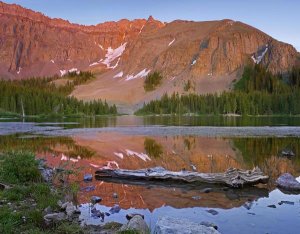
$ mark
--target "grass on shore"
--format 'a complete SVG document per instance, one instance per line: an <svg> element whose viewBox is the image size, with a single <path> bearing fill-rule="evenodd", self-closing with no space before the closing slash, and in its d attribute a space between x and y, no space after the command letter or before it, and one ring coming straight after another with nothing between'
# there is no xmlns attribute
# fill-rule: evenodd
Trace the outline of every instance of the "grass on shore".
<svg viewBox="0 0 300 234"><path fill-rule="evenodd" d="M0 233L10 234L11 233L29 233L33 234L44 233L59 233L63 234L74 233L84 233L80 226L74 223L66 222L57 223L49 226L46 225L43 218L44 214L44 209L50 206L53 210L57 210L59 208L57 204L58 200L62 198L62 194L58 191L53 189L50 185L42 181L42 177L38 168L38 164L33 153L20 151L18 152L11 152L0 154L0 182L10 186L11 188L0 191Z"/></svg>

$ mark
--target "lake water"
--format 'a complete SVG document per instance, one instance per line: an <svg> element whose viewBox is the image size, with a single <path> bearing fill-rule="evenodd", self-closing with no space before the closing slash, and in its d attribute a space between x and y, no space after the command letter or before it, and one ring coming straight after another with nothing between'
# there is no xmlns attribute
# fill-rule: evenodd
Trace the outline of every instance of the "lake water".
<svg viewBox="0 0 300 234"><path fill-rule="evenodd" d="M61 167L67 164L79 173L75 179L83 190L88 186L95 186L93 191L80 191L77 198L81 204L82 216L86 223L99 224L101 220L90 217L88 204L92 195L102 196L102 201L97 207L102 211L107 211L117 203L121 208L119 212L106 217L104 222L113 221L126 223L126 213L143 213L149 225L153 228L158 218L165 215L189 219L196 222L207 221L217 224L221 233L297 233L300 228L300 196L296 194L288 194L276 188L274 182L281 173L288 172L300 177L300 117L250 117L246 118L236 117L167 116L147 117L122 116L118 117L105 117L78 119L57 119L45 120L29 119L22 121L2 119L0 123L0 150L23 149L34 151L41 158L45 158L50 166ZM184 184L134 183L127 181L110 181L94 180L88 184L82 181L83 175L105 166L114 168L135 169L160 166L173 171L192 170L203 172L223 172L232 167L244 169L250 169L257 166L270 176L270 182L266 185L240 189L224 189L224 187L182 185ZM296 155L290 158L281 156L282 150L290 150ZM206 211L211 209L217 211L216 216ZM293 203L278 205L282 201L288 201ZM113 199L113 193L117 193L118 197ZM208 187L211 191L205 194ZM270 209L269 205L277 205Z"/></svg>

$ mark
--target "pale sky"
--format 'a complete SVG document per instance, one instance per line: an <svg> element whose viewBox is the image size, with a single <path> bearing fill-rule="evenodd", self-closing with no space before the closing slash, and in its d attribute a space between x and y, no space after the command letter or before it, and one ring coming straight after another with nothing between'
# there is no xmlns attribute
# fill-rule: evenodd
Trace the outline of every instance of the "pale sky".
<svg viewBox="0 0 300 234"><path fill-rule="evenodd" d="M249 24L263 31L276 39L292 44L300 51L300 0L5 0L2 2L11 3L15 3L34 10L41 12L50 17L61 18L66 19L74 23L85 24L87 25L96 24L106 21L119 20L125 18L129 19L146 18L150 15L159 20L169 22L178 19L200 21L225 19L231 19Z"/></svg>

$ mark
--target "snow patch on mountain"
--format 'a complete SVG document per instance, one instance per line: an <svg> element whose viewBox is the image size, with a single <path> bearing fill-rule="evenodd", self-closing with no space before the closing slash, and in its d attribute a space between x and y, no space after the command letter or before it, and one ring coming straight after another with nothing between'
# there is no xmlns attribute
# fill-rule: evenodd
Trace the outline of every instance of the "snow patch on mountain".
<svg viewBox="0 0 300 234"><path fill-rule="evenodd" d="M53 60L53 59L49 61L54 64L56 62Z"/></svg>
<svg viewBox="0 0 300 234"><path fill-rule="evenodd" d="M69 73L76 72L77 76L78 75L80 74L80 70L79 70L76 68L72 68L68 70L60 70L61 77L68 74Z"/></svg>
<svg viewBox="0 0 300 234"><path fill-rule="evenodd" d="M146 77L150 72L151 70L149 69L148 71L146 68L144 69L138 73L136 75L132 74L126 76L126 81L132 80L134 79Z"/></svg>
<svg viewBox="0 0 300 234"><path fill-rule="evenodd" d="M120 57L119 57L115 65L109 67L112 69L114 69L118 66L120 59Z"/></svg>
<svg viewBox="0 0 300 234"><path fill-rule="evenodd" d="M99 62L95 62L89 65L90 67L93 66L99 65Z"/></svg>
<svg viewBox="0 0 300 234"><path fill-rule="evenodd" d="M259 64L261 62L268 50L268 44L266 44L266 48L261 52L261 54L256 57L258 58L254 57L256 56L254 55L251 57L254 63Z"/></svg>
<svg viewBox="0 0 300 234"><path fill-rule="evenodd" d="M22 69L23 68L19 67L17 73L19 75Z"/></svg>
<svg viewBox="0 0 300 234"><path fill-rule="evenodd" d="M141 28L139 32L139 34L140 34L145 26L145 23Z"/></svg>
<svg viewBox="0 0 300 234"><path fill-rule="evenodd" d="M123 153L114 152L114 155L122 159L124 158L124 157Z"/></svg>
<svg viewBox="0 0 300 234"><path fill-rule="evenodd" d="M118 73L112 78L119 78L123 77L123 71L122 71Z"/></svg>
<svg viewBox="0 0 300 234"><path fill-rule="evenodd" d="M167 45L170 46L175 42L175 38Z"/></svg>
<svg viewBox="0 0 300 234"><path fill-rule="evenodd" d="M111 63L115 60L121 57L121 56L125 50L126 46L127 43L123 43L125 44L120 44L122 45L115 49L112 49L110 46L107 50L107 55L106 53L105 58L102 63L106 65L108 69L109 68L112 68L117 66L111 66ZM118 62L117 63L118 65Z"/></svg>

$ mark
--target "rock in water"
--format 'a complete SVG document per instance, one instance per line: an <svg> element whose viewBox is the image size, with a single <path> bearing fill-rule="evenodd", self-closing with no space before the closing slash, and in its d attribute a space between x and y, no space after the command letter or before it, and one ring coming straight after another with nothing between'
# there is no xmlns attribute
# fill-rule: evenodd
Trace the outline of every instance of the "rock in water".
<svg viewBox="0 0 300 234"><path fill-rule="evenodd" d="M288 173L285 173L281 175L276 181L277 186L285 190L292 191L300 191L300 184L292 175Z"/></svg>
<svg viewBox="0 0 300 234"><path fill-rule="evenodd" d="M120 231L128 231L130 230L135 231L140 234L146 234L150 233L149 229L146 223L141 215L136 215L132 217L129 222L121 227Z"/></svg>
<svg viewBox="0 0 300 234"><path fill-rule="evenodd" d="M67 214L69 217L73 215L75 213L76 209L76 208L73 204L72 202L69 202L67 205L65 210Z"/></svg>
<svg viewBox="0 0 300 234"><path fill-rule="evenodd" d="M219 233L215 228L202 225L199 223L195 223L190 221L186 219L182 219L169 217L161 217L155 225L154 234L194 234L198 233L205 234L219 234Z"/></svg>
<svg viewBox="0 0 300 234"><path fill-rule="evenodd" d="M290 149L285 149L283 150L282 150L280 154L282 157L286 157L290 158L295 156L295 153Z"/></svg>
<svg viewBox="0 0 300 234"><path fill-rule="evenodd" d="M210 222L204 221L203 220L200 224L205 226L208 227L212 227L217 230L218 230L218 226L215 224Z"/></svg>
<svg viewBox="0 0 300 234"><path fill-rule="evenodd" d="M218 211L211 209L205 211L207 211L207 212L213 215L217 215L218 213Z"/></svg>
<svg viewBox="0 0 300 234"><path fill-rule="evenodd" d="M102 201L102 198L97 196L92 196L91 199L91 203L94 204L98 203Z"/></svg>
<svg viewBox="0 0 300 234"><path fill-rule="evenodd" d="M94 191L95 190L95 186L93 185L89 186L88 186L80 188L80 191L91 192L89 191Z"/></svg>
<svg viewBox="0 0 300 234"><path fill-rule="evenodd" d="M119 213L121 209L119 205L117 204L116 204L108 211L112 214Z"/></svg>
<svg viewBox="0 0 300 234"><path fill-rule="evenodd" d="M85 182L89 182L93 180L93 175L91 174L85 174L84 176L84 180Z"/></svg>
<svg viewBox="0 0 300 234"><path fill-rule="evenodd" d="M136 213L129 213L131 214L127 214L126 217L127 220L131 220L134 216L138 215L142 217L144 220L144 215Z"/></svg>
<svg viewBox="0 0 300 234"><path fill-rule="evenodd" d="M294 205L296 203L289 201L282 201L278 203L279 205L286 204L290 205Z"/></svg>
<svg viewBox="0 0 300 234"><path fill-rule="evenodd" d="M105 214L99 210L94 207L91 211L91 216L94 218L101 218L104 222L104 218Z"/></svg>

